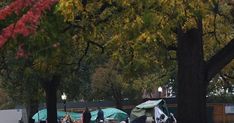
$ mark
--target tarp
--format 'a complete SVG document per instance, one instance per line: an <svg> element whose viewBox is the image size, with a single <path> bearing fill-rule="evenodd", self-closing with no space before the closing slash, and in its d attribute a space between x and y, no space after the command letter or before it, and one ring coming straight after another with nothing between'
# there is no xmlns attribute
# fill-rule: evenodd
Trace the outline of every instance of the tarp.
<svg viewBox="0 0 234 123"><path fill-rule="evenodd" d="M118 121L119 122L127 119L128 116L127 113L124 112L118 109L114 108L106 108L101 110L104 112L104 118L107 119L113 119ZM91 122L94 123L97 117L98 110L94 111L92 111L91 114L92 115Z"/></svg>
<svg viewBox="0 0 234 123"><path fill-rule="evenodd" d="M114 108L104 108L106 109L102 109L104 113L104 118L107 119L111 119L119 121L119 122L124 120L128 117L127 113L124 112L118 109ZM34 115L32 118L36 121L35 122L41 121L45 121L47 118L47 109L42 109L44 110L41 110L35 114ZM67 114L71 116L72 120L80 120L82 115L81 113L67 112ZM96 110L91 112L91 117L92 115L91 120L92 122L96 122L95 121L97 117L98 110ZM65 116L66 112L61 111L57 111L57 117L60 118Z"/></svg>
<svg viewBox="0 0 234 123"><path fill-rule="evenodd" d="M156 106L160 104L160 102L164 101L161 99L159 100L149 100L136 106L137 108L144 109L154 108Z"/></svg>
<svg viewBox="0 0 234 123"><path fill-rule="evenodd" d="M47 109L43 109L41 110L35 114L33 114L35 115L31 118L35 120L35 122L44 121L46 121L47 117ZM67 114L71 116L72 120L77 120L81 118L81 114L80 113L68 112L67 113ZM66 115L66 112L62 111L57 111L57 117L60 118L65 116Z"/></svg>
<svg viewBox="0 0 234 123"><path fill-rule="evenodd" d="M150 100L142 103L136 106L131 112L130 118L131 120L132 121L136 119L145 115L145 116L150 117L156 117L154 116L155 114L154 108L157 107L167 116L169 116L169 114L166 104L164 100L160 99L161 100Z"/></svg>
<svg viewBox="0 0 234 123"><path fill-rule="evenodd" d="M0 110L0 123L17 123L21 120L22 116L22 109L10 109L8 110Z"/></svg>
<svg viewBox="0 0 234 123"><path fill-rule="evenodd" d="M154 110L155 114L154 113L155 121L156 123L160 123L163 122L163 123L167 121L168 117L164 112L162 112L161 108L160 110L157 106L153 108L155 109ZM163 115L163 116L162 117L162 115Z"/></svg>

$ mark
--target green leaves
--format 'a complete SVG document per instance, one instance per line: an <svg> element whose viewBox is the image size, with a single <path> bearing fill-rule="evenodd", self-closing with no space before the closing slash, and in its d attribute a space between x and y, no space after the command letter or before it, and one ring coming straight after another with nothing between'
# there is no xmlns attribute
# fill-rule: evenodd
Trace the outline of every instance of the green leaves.
<svg viewBox="0 0 234 123"><path fill-rule="evenodd" d="M105 47L105 56L113 60L118 63L119 69L125 81L130 83L133 82L140 83L146 80L141 78L147 78L153 74L155 78L162 76L156 73L164 71L163 73L169 74L171 70L176 71L176 67L175 63L176 57L176 48L170 49L171 46L176 47L176 41L177 29L181 27L184 32L192 28L197 28L199 20L202 20L204 46L205 56L205 60L207 60L212 56L230 40L233 38L233 25L232 20L233 18L230 14L231 7L217 0L210 0L206 1L202 0L173 0L175 1L167 0L136 0L132 1L126 0L98 0L100 1L90 0L87 2L85 10L81 6L72 8L65 4L74 3L74 0L69 1L62 1L60 8L62 12L61 14L68 18L74 16L80 17L75 21L68 20L79 28L72 30L77 39L74 43L74 50L81 52L83 51L87 41L92 40ZM162 77L159 81L165 81L173 75L167 75Z"/></svg>

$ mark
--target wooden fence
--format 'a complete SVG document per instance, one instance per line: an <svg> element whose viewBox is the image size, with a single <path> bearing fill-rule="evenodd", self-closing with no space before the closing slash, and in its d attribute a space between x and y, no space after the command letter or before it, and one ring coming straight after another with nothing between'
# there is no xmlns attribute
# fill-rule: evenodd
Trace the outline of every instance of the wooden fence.
<svg viewBox="0 0 234 123"><path fill-rule="evenodd" d="M209 123L234 123L234 114L226 114L225 111L225 106L230 104L222 103L208 103L207 106L208 106L207 109L209 110L207 114L208 115L207 119L208 118ZM173 112L174 113L176 113L176 104L168 104L168 106L169 110Z"/></svg>

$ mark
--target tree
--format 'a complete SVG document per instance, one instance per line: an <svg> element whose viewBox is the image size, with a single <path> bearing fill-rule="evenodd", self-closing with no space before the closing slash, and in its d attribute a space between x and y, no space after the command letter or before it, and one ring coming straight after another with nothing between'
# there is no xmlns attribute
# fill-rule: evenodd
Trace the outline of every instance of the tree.
<svg viewBox="0 0 234 123"><path fill-rule="evenodd" d="M48 116L47 121L52 123L57 122L57 94L60 84L64 78L63 73L67 72L63 65L60 65L65 62L66 62L68 55L63 52L65 52L67 48L64 48L71 42L66 42L64 38L66 37L66 33L61 34L61 30L63 29L65 24L62 17L57 15L52 12L47 12L43 18L40 24L40 26L35 34L27 38L29 39L27 43L24 44L28 47L27 52L29 52L32 54L28 57L31 58L31 62L30 66L33 70L34 74L36 74L37 79L40 83L41 87L43 88L45 92L46 103L47 111L48 109L47 116Z"/></svg>
<svg viewBox="0 0 234 123"><path fill-rule="evenodd" d="M56 1L52 0L43 0L35 2L30 0L25 0L27 1L21 0L17 0L12 2L11 3L0 10L0 20L5 20L6 17L12 15L10 14L16 13L16 14L20 13L20 10L25 8L27 7L31 7L27 12L27 13L22 16L16 23L13 23L7 26L6 28L2 29L2 32L0 36L0 47L2 47L10 38L15 37L18 35L27 36L32 33L35 32L37 26L39 22L39 20L44 11L50 8Z"/></svg>
<svg viewBox="0 0 234 123"><path fill-rule="evenodd" d="M39 89L39 82L37 81L37 77L33 74L32 69L28 64L28 60L24 60L22 59L15 62L12 60L14 59L15 61L15 57L13 58L9 55L11 54L2 51L2 56L4 53L4 61L0 62L4 64L4 68L1 68L0 78L2 79L1 86L8 94L11 100L15 100L9 103L16 105L18 104L25 105L29 122L32 117L38 110L38 106L40 98L42 94L39 94L41 89ZM15 54L14 52L13 57Z"/></svg>
<svg viewBox="0 0 234 123"><path fill-rule="evenodd" d="M76 19L76 15L85 15L86 19L94 21L94 27L99 27L94 29L102 28L100 30L96 30L90 33L102 35L102 39L106 41L106 45L111 47L114 55L121 63L125 60L134 61L132 58L137 58L134 56L141 51L145 45L150 51L145 50L142 52L147 52L149 57L142 56L148 61L154 53L159 53L159 57L155 58L156 63L165 66L166 61L171 50L176 51L171 54L176 56L177 64L178 62L177 89L178 117L178 122L183 123L206 123L206 100L207 88L211 79L229 63L231 62L234 56L233 48L234 50L233 31L231 20L233 18L230 12L233 11L231 6L229 6L224 2L214 0L210 1L187 1L181 0L177 1L163 0L128 1L124 0L112 1L105 0L96 2L91 0L85 6L76 1L69 2L69 7L63 6L66 1L60 1L63 15L68 18L69 21ZM130 56L123 58L121 52L125 54ZM72 7L77 8L76 11L72 11ZM138 44L142 45L139 47L134 47ZM94 3L99 6L94 7ZM130 64L136 62L127 62Z"/></svg>
<svg viewBox="0 0 234 123"><path fill-rule="evenodd" d="M34 69L33 73L37 75L41 75L36 79L40 79L43 86L46 92L47 101L48 115L48 122L53 122L53 123L57 122L56 107L56 96L57 96L56 92L57 86L59 82L59 75L49 70L56 68L52 66L59 62L47 61L48 56L58 58L59 51L55 49L55 53L50 53L47 55L43 55L43 53L48 53L48 50L58 47L59 45L58 41L53 37L55 37L54 33L50 33L50 38L48 38L48 35L38 36L38 31L36 34L37 40L30 38L34 41L38 41L33 43L38 45L33 45L28 42L26 43L22 43L19 38L24 39L23 37L29 37L30 34L35 34L37 28L39 24L43 14L53 5L58 1L51 0L42 0L38 1L24 0L17 0L8 4L0 10L0 20L6 20L8 16L16 14L19 19L16 18L16 22L8 25L1 31L0 40L0 47L2 47L6 50L11 49L11 47L3 47L9 39L10 40L15 43L19 44L19 48L16 54L16 59L24 59L29 60L29 65L25 65L31 68L29 69ZM49 68L44 70L49 74L40 74L41 70L41 64ZM43 45L45 46L39 50L35 52L37 50L38 46L42 46ZM41 28L40 32L45 32L45 30ZM43 41L48 43L44 45ZM50 28L52 26L46 25ZM22 81L26 81L24 78ZM38 39L43 39L39 41L38 40ZM49 41L53 40L52 43ZM47 44L50 42L52 44ZM56 58L52 60L57 60ZM46 64L42 62L47 62ZM27 48L25 51L25 47ZM30 117L33 115L29 115Z"/></svg>
<svg viewBox="0 0 234 123"><path fill-rule="evenodd" d="M123 87L121 77L118 73L116 69L115 63L111 62L109 62L104 65L99 67L95 69L95 71L92 76L91 80L92 80L91 86L93 91L93 97L98 99L107 98L111 98L115 100L116 106L116 107L121 109L122 108L123 92L124 94Z"/></svg>
<svg viewBox="0 0 234 123"><path fill-rule="evenodd" d="M48 122L54 122L57 120L56 115L56 93L59 88L59 81L63 81L66 86L65 90L69 90L68 92L72 91L70 86L68 87L70 79L69 77L73 78L76 77L72 87L77 90L80 87L74 86L74 83L79 86L79 83L86 85L77 75L81 76L80 71L84 65L81 62L86 54L90 44L95 44L95 42L89 41L85 47L86 43L79 45L79 47L73 47L72 43L76 44L75 40L72 42L66 41L61 34L65 35L63 19L57 16L45 11L48 7L53 5L56 1L51 0L31 1L27 1L19 0L5 5L6 7L1 10L1 19L5 19L5 17L9 16L13 13L16 13L16 19L9 18L9 22L16 20L15 24L10 24L9 27L7 22L5 25L4 23L0 42L1 46L5 45L1 50L8 52L5 54L10 55L12 61L16 60L16 62L20 64L13 64L21 69L20 70L10 71L16 76L21 76L23 78L21 83L17 87L25 88L25 84L23 82L28 83L26 82L32 81L39 80L41 85L45 90L47 99L48 115ZM20 74L27 70L31 70L27 76L29 76L33 79L26 79ZM21 60L27 62L26 66L20 63ZM7 86L11 85L12 80L8 81ZM18 51L12 50L13 49L18 46ZM42 17L42 14L49 15L45 17ZM75 96L78 94L73 92L73 95ZM21 8L24 8L24 11L20 11ZM57 19L61 23L57 24ZM15 25L13 30L11 25ZM11 63L7 63L8 65L12 65ZM17 52L15 57L14 54L15 52ZM11 86L16 89L16 86ZM32 36L28 35L32 33ZM9 43L6 43L9 39ZM2 76L6 78L8 76ZM21 13L23 15L21 18ZM33 83L32 85L38 82ZM11 16L15 16L14 14Z"/></svg>

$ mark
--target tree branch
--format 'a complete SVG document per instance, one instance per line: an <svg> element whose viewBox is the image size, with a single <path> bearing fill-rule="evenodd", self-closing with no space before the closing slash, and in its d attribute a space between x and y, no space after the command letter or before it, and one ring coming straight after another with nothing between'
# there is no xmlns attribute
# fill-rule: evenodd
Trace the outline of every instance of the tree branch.
<svg viewBox="0 0 234 123"><path fill-rule="evenodd" d="M232 39L226 46L217 53L208 61L207 62L207 80L209 81L223 68L234 58L234 39Z"/></svg>
<svg viewBox="0 0 234 123"><path fill-rule="evenodd" d="M234 76L232 76L227 74L222 75L230 79L234 79Z"/></svg>
<svg viewBox="0 0 234 123"><path fill-rule="evenodd" d="M62 30L61 33L64 33L71 29L80 28L80 29L84 29L84 27L70 23L69 24L69 25Z"/></svg>
<svg viewBox="0 0 234 123"><path fill-rule="evenodd" d="M90 40L86 42L88 43L87 44L85 50L83 54L79 60L78 62L78 66L76 70L80 68L81 64L82 61L87 54L90 47L90 44L93 44L97 46L102 49L102 52L101 53L105 52L104 51L104 47L97 43Z"/></svg>
<svg viewBox="0 0 234 123"><path fill-rule="evenodd" d="M100 48L101 48L101 53L104 53L104 47L101 45L93 41L90 40L86 42L86 46L82 55L78 61L77 62L67 63L60 63L60 65L64 65L68 66L73 65L77 65L77 67L73 70L76 71L80 68L81 64L82 61L87 54L89 50L91 44L92 44Z"/></svg>
<svg viewBox="0 0 234 123"><path fill-rule="evenodd" d="M89 40L88 43L90 43L97 46L97 47L101 48L101 53L104 53L104 47L101 45L93 41Z"/></svg>
<svg viewBox="0 0 234 123"><path fill-rule="evenodd" d="M90 45L90 43L88 41L84 52L80 59L79 58L78 65L78 69L80 67L81 63L81 62L86 55L87 55Z"/></svg>
<svg viewBox="0 0 234 123"><path fill-rule="evenodd" d="M177 46L174 44L172 45L170 45L165 48L169 51L176 51L177 50Z"/></svg>

